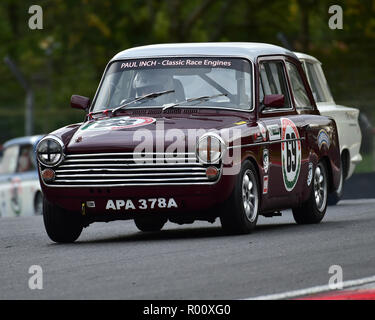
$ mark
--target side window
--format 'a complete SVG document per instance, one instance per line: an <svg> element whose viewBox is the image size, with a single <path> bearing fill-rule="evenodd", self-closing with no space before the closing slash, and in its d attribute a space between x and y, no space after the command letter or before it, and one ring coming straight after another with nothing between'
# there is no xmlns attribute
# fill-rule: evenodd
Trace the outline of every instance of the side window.
<svg viewBox="0 0 375 320"><path fill-rule="evenodd" d="M324 99L324 95L321 83L318 78L317 74L316 69L312 63L306 62L306 68L308 77L313 94L316 102L322 102L326 99Z"/></svg>
<svg viewBox="0 0 375 320"><path fill-rule="evenodd" d="M262 62L260 65L260 71L259 69L260 77L260 91L259 96L262 104L265 95L280 94L284 95L285 101L283 108L290 108L291 106L287 87L285 74L282 61L271 61L269 62Z"/></svg>
<svg viewBox="0 0 375 320"><path fill-rule="evenodd" d="M290 79L296 107L298 109L312 108L312 106L305 87L301 77L297 68L294 64L293 64L289 62L286 63Z"/></svg>
<svg viewBox="0 0 375 320"><path fill-rule="evenodd" d="M33 160L33 149L32 145L24 145L20 147L20 149L17 166L17 172L26 172L31 171L36 169Z"/></svg>
<svg viewBox="0 0 375 320"><path fill-rule="evenodd" d="M10 174L16 172L18 154L19 150L19 146L18 145L14 145L5 149L0 168L0 173L3 174Z"/></svg>

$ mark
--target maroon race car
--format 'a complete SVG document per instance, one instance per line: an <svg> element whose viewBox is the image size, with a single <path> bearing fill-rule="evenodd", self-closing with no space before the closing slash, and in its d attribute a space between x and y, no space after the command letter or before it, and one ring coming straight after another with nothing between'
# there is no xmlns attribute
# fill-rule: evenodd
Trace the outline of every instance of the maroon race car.
<svg viewBox="0 0 375 320"><path fill-rule="evenodd" d="M87 111L84 122L59 129L44 137L37 146L40 180L44 196L43 216L47 233L52 240L58 242L73 242L79 237L83 228L94 222L133 219L141 231L159 231L168 220L180 224L203 220L214 222L219 216L223 228L230 233L247 233L254 229L259 215L269 216L280 215L280 210L291 208L296 222L302 224L320 222L325 215L327 204L327 195L338 188L340 181L340 155L336 125L333 119L320 115L300 63L293 53L278 46L255 43L202 43L198 44L174 44L145 46L122 51L108 63L92 104L88 98L73 95L70 106Z"/></svg>

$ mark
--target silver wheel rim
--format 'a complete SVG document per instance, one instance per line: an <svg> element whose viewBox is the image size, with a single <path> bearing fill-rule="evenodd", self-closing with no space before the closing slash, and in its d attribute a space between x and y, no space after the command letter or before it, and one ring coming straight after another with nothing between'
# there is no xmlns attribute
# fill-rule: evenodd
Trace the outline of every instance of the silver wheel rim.
<svg viewBox="0 0 375 320"><path fill-rule="evenodd" d="M321 212L323 211L326 205L327 197L327 184L326 177L324 173L324 170L320 164L316 168L314 176L314 192L316 205L318 210Z"/></svg>
<svg viewBox="0 0 375 320"><path fill-rule="evenodd" d="M242 185L242 197L243 207L245 214L247 218L250 222L254 222L257 217L258 211L258 191L255 177L251 170L248 169L243 176Z"/></svg>

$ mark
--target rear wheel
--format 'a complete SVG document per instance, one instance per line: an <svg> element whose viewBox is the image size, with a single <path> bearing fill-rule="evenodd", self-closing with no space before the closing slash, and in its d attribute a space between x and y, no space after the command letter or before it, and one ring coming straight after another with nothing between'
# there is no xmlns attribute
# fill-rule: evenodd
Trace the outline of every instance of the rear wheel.
<svg viewBox="0 0 375 320"><path fill-rule="evenodd" d="M62 243L70 243L75 241L80 235L82 231L83 227L81 216L77 213L70 212L63 209L49 202L48 200L44 199L43 202L43 218L46 231L50 239L55 242Z"/></svg>
<svg viewBox="0 0 375 320"><path fill-rule="evenodd" d="M257 222L259 211L259 185L258 176L255 168L250 161L246 160L243 164L240 172L237 177L234 189L230 197L224 205L222 213L220 217L222 227L227 233L241 234L250 233L255 227Z"/></svg>
<svg viewBox="0 0 375 320"><path fill-rule="evenodd" d="M340 183L338 189L332 193L331 192L328 196L328 205L333 206L331 205L336 205L341 199L343 195L343 191L344 181L345 180L344 175L344 164L345 166L343 159L341 158L340 177Z"/></svg>
<svg viewBox="0 0 375 320"><path fill-rule="evenodd" d="M149 218L151 217L138 217L134 219L134 221L136 226L140 231L147 232L151 232L160 231L163 227L167 221L167 219L163 217L155 217Z"/></svg>
<svg viewBox="0 0 375 320"><path fill-rule="evenodd" d="M314 174L312 187L311 194L308 200L299 207L292 210L295 221L299 224L310 224L319 223L323 218L325 214L327 206L328 188L328 177L326 165L323 161L320 161L316 167Z"/></svg>

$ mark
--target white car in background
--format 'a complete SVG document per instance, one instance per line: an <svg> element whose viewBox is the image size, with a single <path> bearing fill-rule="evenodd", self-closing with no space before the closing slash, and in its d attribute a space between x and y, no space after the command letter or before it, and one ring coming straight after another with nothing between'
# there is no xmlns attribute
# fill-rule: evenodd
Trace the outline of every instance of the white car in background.
<svg viewBox="0 0 375 320"><path fill-rule="evenodd" d="M321 62L314 57L306 54L294 52L301 62L306 74L319 111L323 115L332 117L336 122L338 131L342 166L342 179L341 187L329 197L329 204L334 205L339 201L342 195L344 181L351 177L355 169L355 167L362 159L360 151L362 137L360 127L358 121L359 113L359 109L338 105L336 104L332 96L327 82L321 66Z"/></svg>
<svg viewBox="0 0 375 320"><path fill-rule="evenodd" d="M42 214L43 197L40 186L35 155L35 149L36 145L43 136L30 136L28 137L16 138L6 142L3 147L3 155L0 164L0 217L27 216L38 215Z"/></svg>

